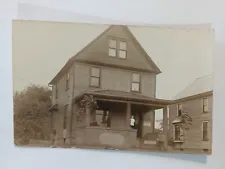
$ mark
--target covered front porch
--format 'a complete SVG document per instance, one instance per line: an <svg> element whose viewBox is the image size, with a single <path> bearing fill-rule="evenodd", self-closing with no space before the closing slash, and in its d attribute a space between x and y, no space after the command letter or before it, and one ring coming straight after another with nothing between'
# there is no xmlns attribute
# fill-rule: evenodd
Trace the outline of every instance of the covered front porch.
<svg viewBox="0 0 225 169"><path fill-rule="evenodd" d="M168 125L167 106L170 102L170 101L147 97L140 94L126 92L107 90L101 90L99 91L85 92L78 96L74 100L74 104L77 109L74 111L78 111L79 107L79 104L84 97L91 96L95 101L97 105L96 109L91 109L89 106L85 107L85 115L83 118L83 123L82 127L80 126L73 127L71 134L74 139L73 144L78 145L91 147L95 146L99 147L100 146L111 148L125 149L136 148L147 148L143 145L150 143L148 142L160 140L163 142L164 151L167 149L167 133ZM164 137L156 137L152 140L151 134L154 135L154 126L149 127L148 136L149 137L145 137L143 130L147 122L145 118L145 113L156 113L153 111L159 109L163 109L163 132L160 136ZM130 120L132 116L135 118L135 126L133 127L130 126ZM72 123L76 123L76 120L72 122ZM150 125L154 125L154 123L150 123ZM149 128L153 127L153 129Z"/></svg>

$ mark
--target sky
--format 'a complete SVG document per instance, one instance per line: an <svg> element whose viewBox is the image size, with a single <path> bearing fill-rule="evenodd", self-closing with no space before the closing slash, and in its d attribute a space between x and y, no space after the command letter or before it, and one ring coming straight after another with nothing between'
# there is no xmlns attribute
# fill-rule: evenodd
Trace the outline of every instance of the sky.
<svg viewBox="0 0 225 169"><path fill-rule="evenodd" d="M20 91L33 82L33 84L47 85L68 60L71 57L88 44L92 40L106 29L107 29L109 25L72 23L37 21L14 21L13 24L12 46L13 64L13 91ZM172 99L188 85L192 83L196 78L210 74L213 72L213 60L214 34L209 25L181 26L166 26L152 25L150 26L131 26L129 28L136 38L162 72L162 73L157 76L156 95L159 98L168 99ZM157 119L161 118L161 113L156 114Z"/></svg>

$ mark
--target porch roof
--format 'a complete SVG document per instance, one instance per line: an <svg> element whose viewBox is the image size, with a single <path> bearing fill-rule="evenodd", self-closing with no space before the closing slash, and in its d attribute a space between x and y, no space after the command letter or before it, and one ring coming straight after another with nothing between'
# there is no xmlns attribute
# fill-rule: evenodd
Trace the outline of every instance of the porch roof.
<svg viewBox="0 0 225 169"><path fill-rule="evenodd" d="M74 98L74 102L76 102L82 99L84 95L91 95L97 99L105 99L117 101L121 101L125 102L128 101L132 102L132 101L136 103L150 104L165 106L171 104L172 102L171 100L167 100L150 97L143 95L139 93L132 92L128 92L113 90L98 90L96 91L86 91L80 94L76 97Z"/></svg>

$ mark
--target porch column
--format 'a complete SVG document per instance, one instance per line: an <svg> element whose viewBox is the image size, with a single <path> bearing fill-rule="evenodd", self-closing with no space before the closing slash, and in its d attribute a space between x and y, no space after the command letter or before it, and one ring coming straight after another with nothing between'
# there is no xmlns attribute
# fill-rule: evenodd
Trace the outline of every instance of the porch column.
<svg viewBox="0 0 225 169"><path fill-rule="evenodd" d="M163 126L164 140L164 149L167 150L168 146L168 121L167 110L167 106L163 108Z"/></svg>
<svg viewBox="0 0 225 169"><path fill-rule="evenodd" d="M90 126L90 108L88 107L86 107L85 116L85 126Z"/></svg>
<svg viewBox="0 0 225 169"><path fill-rule="evenodd" d="M129 101L127 104L126 112L126 116L127 128L129 129L130 128L130 124L131 112L131 104Z"/></svg>

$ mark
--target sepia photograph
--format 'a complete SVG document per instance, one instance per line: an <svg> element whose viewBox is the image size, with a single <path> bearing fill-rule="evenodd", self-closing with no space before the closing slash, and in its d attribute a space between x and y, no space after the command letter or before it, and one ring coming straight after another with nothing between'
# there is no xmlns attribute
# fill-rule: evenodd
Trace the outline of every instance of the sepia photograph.
<svg viewBox="0 0 225 169"><path fill-rule="evenodd" d="M91 149L121 150L197 154L212 154L212 148L213 79L214 31L209 24L177 25L120 25L42 21L22 20L12 20L12 39L14 123L14 142L16 146L31 147L66 148L74 149L78 148Z"/></svg>

